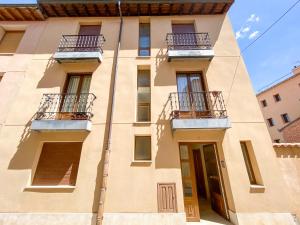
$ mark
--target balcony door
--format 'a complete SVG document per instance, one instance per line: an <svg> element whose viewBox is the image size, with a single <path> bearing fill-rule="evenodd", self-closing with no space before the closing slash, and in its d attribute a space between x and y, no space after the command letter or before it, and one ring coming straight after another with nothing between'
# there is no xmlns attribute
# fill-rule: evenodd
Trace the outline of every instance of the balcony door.
<svg viewBox="0 0 300 225"><path fill-rule="evenodd" d="M76 47L77 47L79 51L94 51L97 49L98 43L101 27L101 25L81 25L79 31L78 35L79 35L77 40Z"/></svg>
<svg viewBox="0 0 300 225"><path fill-rule="evenodd" d="M62 101L60 113L64 120L65 119L81 119L86 116L87 109L86 108L89 96L89 92L91 80L91 75L89 74L83 74L85 75L77 74L71 74L73 75L68 75L64 93L62 97Z"/></svg>
<svg viewBox="0 0 300 225"><path fill-rule="evenodd" d="M173 41L174 47L175 49L180 50L193 49L197 47L197 38L195 34L196 33L195 30L194 24L172 24Z"/></svg>
<svg viewBox="0 0 300 225"><path fill-rule="evenodd" d="M207 104L207 94L205 88L203 77L201 73L177 73L177 84L178 96L179 110L180 116L191 116L196 117L207 114L208 109Z"/></svg>

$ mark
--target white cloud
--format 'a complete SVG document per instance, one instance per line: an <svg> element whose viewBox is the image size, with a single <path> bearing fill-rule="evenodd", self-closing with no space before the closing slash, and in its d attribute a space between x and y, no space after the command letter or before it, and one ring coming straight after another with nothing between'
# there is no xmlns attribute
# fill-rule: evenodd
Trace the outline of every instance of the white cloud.
<svg viewBox="0 0 300 225"><path fill-rule="evenodd" d="M246 26L248 27L242 28L242 32L245 33L249 32L251 28L249 27L251 26Z"/></svg>
<svg viewBox="0 0 300 225"><path fill-rule="evenodd" d="M251 33L248 38L250 39L250 40L255 38L259 35L259 31L255 31Z"/></svg>
<svg viewBox="0 0 300 225"><path fill-rule="evenodd" d="M259 22L260 21L260 17L255 15L256 14L251 14L249 18L248 17L247 22Z"/></svg>
<svg viewBox="0 0 300 225"><path fill-rule="evenodd" d="M239 30L238 33L237 31L235 37L236 35L236 39L244 38L243 37L243 36Z"/></svg>

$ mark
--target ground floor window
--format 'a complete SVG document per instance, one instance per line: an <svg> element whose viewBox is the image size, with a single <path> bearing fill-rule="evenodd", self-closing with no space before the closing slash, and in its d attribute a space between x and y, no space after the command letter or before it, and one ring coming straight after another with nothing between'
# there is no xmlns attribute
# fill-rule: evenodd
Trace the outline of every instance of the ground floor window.
<svg viewBox="0 0 300 225"><path fill-rule="evenodd" d="M77 177L78 169L80 158L82 146L82 142L48 142L43 144L41 153L34 176L33 180L32 185L37 186L45 186L66 185L75 186Z"/></svg>

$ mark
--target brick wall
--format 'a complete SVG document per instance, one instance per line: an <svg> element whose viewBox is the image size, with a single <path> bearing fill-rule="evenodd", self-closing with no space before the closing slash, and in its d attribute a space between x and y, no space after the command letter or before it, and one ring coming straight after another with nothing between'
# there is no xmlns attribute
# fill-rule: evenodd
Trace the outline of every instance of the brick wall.
<svg viewBox="0 0 300 225"><path fill-rule="evenodd" d="M299 118L293 122L282 130L282 132L285 144L286 143L300 143L300 118Z"/></svg>

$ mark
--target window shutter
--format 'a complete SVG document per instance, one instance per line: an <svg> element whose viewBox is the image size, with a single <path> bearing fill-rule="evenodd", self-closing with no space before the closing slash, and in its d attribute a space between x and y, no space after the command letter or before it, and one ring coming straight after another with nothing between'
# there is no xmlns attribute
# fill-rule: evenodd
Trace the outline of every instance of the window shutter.
<svg viewBox="0 0 300 225"><path fill-rule="evenodd" d="M78 169L80 157L82 145L82 143L76 142L71 142L69 143L65 142L60 143L44 143L35 174L32 185L69 185L74 186L76 183Z"/></svg>
<svg viewBox="0 0 300 225"><path fill-rule="evenodd" d="M176 185L175 183L171 183L167 184L159 183L157 187L158 187L158 211L161 213L168 213L177 212L177 208L176 191Z"/></svg>

